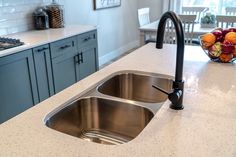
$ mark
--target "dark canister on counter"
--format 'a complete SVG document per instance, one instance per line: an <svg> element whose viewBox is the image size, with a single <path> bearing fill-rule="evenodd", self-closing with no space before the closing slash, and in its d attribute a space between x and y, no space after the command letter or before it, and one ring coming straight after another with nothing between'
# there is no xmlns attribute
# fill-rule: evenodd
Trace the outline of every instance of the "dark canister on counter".
<svg viewBox="0 0 236 157"><path fill-rule="evenodd" d="M35 29L40 30L48 29L49 27L49 19L47 13L41 8L37 9L33 14L34 22Z"/></svg>
<svg viewBox="0 0 236 157"><path fill-rule="evenodd" d="M56 3L56 0L53 0L52 4L48 5L47 8L47 12L49 16L49 24L50 28L60 28L64 27L64 10L63 5L59 5L57 1Z"/></svg>

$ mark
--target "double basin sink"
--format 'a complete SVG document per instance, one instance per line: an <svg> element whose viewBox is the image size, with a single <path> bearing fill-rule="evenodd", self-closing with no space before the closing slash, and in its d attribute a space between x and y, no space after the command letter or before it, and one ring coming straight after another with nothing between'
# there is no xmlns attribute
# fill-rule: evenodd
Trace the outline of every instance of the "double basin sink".
<svg viewBox="0 0 236 157"><path fill-rule="evenodd" d="M102 144L106 144L110 145L121 144L128 142L138 136L151 120L162 105L167 100L167 96L159 91L152 88L152 85L156 85L168 91L172 90L172 81L169 76L133 71L122 71L111 75L101 81L93 88L83 95L67 104L65 104L58 109L53 111L46 116L45 121L46 126L57 131L80 138L84 140Z"/></svg>

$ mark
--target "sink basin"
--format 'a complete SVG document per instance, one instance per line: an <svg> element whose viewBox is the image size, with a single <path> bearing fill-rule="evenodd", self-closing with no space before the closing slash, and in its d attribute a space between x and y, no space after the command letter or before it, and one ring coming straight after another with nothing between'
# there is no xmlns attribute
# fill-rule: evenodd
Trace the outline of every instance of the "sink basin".
<svg viewBox="0 0 236 157"><path fill-rule="evenodd" d="M170 91L172 88L172 80L162 76L157 76L142 74L135 73L129 72L131 73L122 73L114 76L103 83L98 87L98 91L103 94L120 98L143 102L148 103L157 103L162 102L167 100L167 95L166 95L159 91L153 88L152 85L157 85L163 89L167 90L165 91Z"/></svg>
<svg viewBox="0 0 236 157"><path fill-rule="evenodd" d="M141 106L128 103L128 102L102 98L96 97L84 97L86 98L81 98L69 104L65 107L53 113L49 114L46 118L46 126L63 133L71 135L80 138L84 140L90 141L102 144L114 145L115 144L122 144L127 142L135 138L141 132L154 116L153 112L147 108ZM106 87L107 83L101 87L102 91L106 91L104 87ZM119 78L115 77L110 82L108 85L112 83L114 79L119 81ZM153 83L157 80L153 79ZM148 95L145 99L149 99ZM160 98L161 101L165 98ZM154 94L159 96L161 94ZM114 90L111 91L115 94ZM139 90L139 88L135 88L135 89ZM151 99L154 101L155 99Z"/></svg>

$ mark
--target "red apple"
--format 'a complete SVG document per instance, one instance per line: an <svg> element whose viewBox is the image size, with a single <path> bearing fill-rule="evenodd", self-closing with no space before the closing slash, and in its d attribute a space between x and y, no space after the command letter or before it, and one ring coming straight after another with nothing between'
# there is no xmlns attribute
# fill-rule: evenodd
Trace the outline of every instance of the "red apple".
<svg viewBox="0 0 236 157"><path fill-rule="evenodd" d="M219 27L217 27L217 29L216 27L214 31L217 30L223 31L223 29Z"/></svg>
<svg viewBox="0 0 236 157"><path fill-rule="evenodd" d="M236 28L229 28L229 31L232 32L236 32Z"/></svg>
<svg viewBox="0 0 236 157"><path fill-rule="evenodd" d="M218 30L214 30L212 33L215 35L216 39L216 42L222 42L223 40L223 34L221 30L217 29Z"/></svg>
<svg viewBox="0 0 236 157"><path fill-rule="evenodd" d="M221 46L222 48L222 53L233 53L235 48L233 43L229 41L225 40L224 41Z"/></svg>
<svg viewBox="0 0 236 157"><path fill-rule="evenodd" d="M222 32L223 37L229 32L231 31L228 29L224 29Z"/></svg>

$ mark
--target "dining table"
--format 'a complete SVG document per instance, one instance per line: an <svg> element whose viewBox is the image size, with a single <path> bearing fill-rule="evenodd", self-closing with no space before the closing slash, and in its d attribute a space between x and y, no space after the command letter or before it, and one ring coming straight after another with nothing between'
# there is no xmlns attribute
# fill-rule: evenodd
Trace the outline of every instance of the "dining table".
<svg viewBox="0 0 236 157"><path fill-rule="evenodd" d="M150 23L142 26L140 28L139 26L140 36L140 46L145 45L146 37L149 36L155 36L157 32L157 28L159 23L159 20L157 20L155 21ZM203 35L205 33L210 32L214 30L214 28L207 28L201 27L200 23L195 23L194 25L193 34L193 38L198 38L198 36Z"/></svg>

